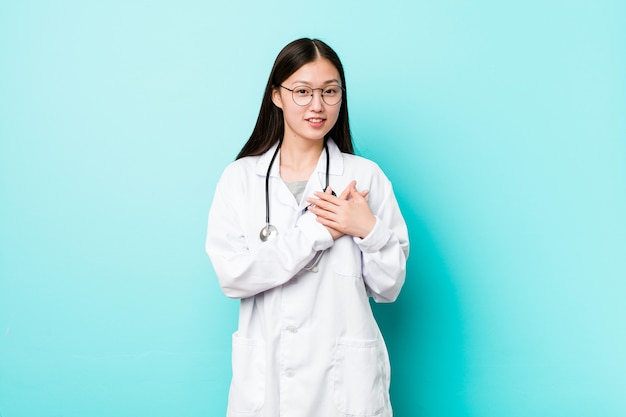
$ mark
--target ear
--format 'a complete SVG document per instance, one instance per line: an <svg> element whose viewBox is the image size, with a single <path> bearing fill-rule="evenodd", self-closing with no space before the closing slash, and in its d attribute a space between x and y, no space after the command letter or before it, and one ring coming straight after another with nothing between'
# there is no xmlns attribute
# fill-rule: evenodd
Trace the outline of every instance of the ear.
<svg viewBox="0 0 626 417"><path fill-rule="evenodd" d="M283 109L282 100L280 89L274 88L273 87L272 94L272 101L278 108Z"/></svg>

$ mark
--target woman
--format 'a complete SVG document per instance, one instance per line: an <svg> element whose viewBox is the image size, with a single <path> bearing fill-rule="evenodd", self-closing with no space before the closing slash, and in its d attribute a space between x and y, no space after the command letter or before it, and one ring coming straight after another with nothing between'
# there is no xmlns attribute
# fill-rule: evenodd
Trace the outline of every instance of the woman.
<svg viewBox="0 0 626 417"><path fill-rule="evenodd" d="M209 217L206 247L222 289L227 296L241 300L238 329L232 340L233 375L229 395L228 416L295 416L299 417L392 416L389 394L390 371L387 351L379 329L372 314L368 296L379 302L395 301L404 282L408 243L407 230L389 181L377 165L370 161L354 155L349 126L344 71L338 56L329 46L319 40L299 39L289 44L279 53L268 80L256 126L235 161L226 168L217 186Z"/></svg>

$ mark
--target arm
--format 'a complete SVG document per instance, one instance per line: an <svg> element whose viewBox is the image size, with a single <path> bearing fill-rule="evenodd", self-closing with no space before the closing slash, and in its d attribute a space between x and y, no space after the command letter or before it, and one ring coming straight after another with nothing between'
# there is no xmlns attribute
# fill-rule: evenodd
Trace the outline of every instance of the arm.
<svg viewBox="0 0 626 417"><path fill-rule="evenodd" d="M356 237L352 238L362 251L363 277L371 296L378 302L391 302L395 301L405 281L406 266L409 250L408 232L390 184L386 191L382 203L376 213L376 224L370 233L363 239Z"/></svg>
<svg viewBox="0 0 626 417"><path fill-rule="evenodd" d="M209 214L206 243L206 250L211 260L221 287L224 293L230 298L246 298L286 283L310 261L317 251L330 247L333 241L327 230L315 220L313 213L306 213L300 217L293 228L283 231L271 241L254 245L247 244L250 239L259 239L258 230L254 236L248 236L244 226L246 216L249 216L249 203L245 198L245 190L238 179L242 176L227 170L218 184Z"/></svg>
<svg viewBox="0 0 626 417"><path fill-rule="evenodd" d="M379 193L373 213L363 193L358 193L353 180L340 197L334 197L326 193L316 193L317 199L308 200L315 206L310 210L318 216L318 221L330 229L332 236L351 235L362 252L362 275L370 294L378 302L391 302L396 299L404 282L409 247L407 230L389 181L385 179L379 183Z"/></svg>

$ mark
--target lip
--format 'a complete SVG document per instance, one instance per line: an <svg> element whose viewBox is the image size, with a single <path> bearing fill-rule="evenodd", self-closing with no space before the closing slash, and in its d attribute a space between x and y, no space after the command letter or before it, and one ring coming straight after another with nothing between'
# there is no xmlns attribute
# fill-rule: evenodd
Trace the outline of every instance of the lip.
<svg viewBox="0 0 626 417"><path fill-rule="evenodd" d="M325 118L317 117L306 118L305 120L309 125L315 128L319 128L323 126L326 120Z"/></svg>

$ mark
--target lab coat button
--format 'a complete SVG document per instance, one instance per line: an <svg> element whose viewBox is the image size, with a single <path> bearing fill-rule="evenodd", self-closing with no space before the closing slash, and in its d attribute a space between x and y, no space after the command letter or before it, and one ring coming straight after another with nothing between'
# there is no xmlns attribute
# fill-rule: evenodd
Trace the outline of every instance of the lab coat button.
<svg viewBox="0 0 626 417"><path fill-rule="evenodd" d="M296 327L292 326L289 326L285 328L286 331L290 333L295 334L299 331L298 330Z"/></svg>
<svg viewBox="0 0 626 417"><path fill-rule="evenodd" d="M293 378L295 376L295 372L291 370L287 370L285 373L285 376L289 378Z"/></svg>

